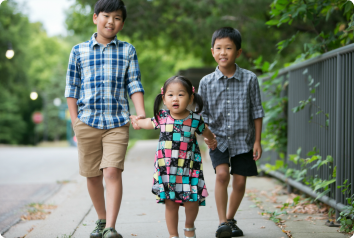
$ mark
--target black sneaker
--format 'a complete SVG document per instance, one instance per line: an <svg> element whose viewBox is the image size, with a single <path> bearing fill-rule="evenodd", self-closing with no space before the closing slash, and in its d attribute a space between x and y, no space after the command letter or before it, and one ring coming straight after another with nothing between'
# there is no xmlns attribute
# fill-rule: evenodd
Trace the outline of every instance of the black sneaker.
<svg viewBox="0 0 354 238"><path fill-rule="evenodd" d="M96 225L95 229L91 232L90 237L91 238L102 238L102 233L106 225L106 220L104 219L100 219L96 221Z"/></svg>
<svg viewBox="0 0 354 238"><path fill-rule="evenodd" d="M217 238L231 238L232 236L232 231L231 226L226 222L224 222L219 225L215 235L216 235Z"/></svg>
<svg viewBox="0 0 354 238"><path fill-rule="evenodd" d="M243 232L237 225L237 221L234 219L228 219L228 221L227 219L228 223L232 230L232 237L236 237L243 236Z"/></svg>

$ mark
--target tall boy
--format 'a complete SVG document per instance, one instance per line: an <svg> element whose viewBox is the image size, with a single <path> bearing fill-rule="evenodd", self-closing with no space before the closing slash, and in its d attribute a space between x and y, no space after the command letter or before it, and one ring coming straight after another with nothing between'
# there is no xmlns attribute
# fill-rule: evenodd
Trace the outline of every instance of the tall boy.
<svg viewBox="0 0 354 238"><path fill-rule="evenodd" d="M205 122L217 138L218 145L215 150L210 150L210 155L216 174L215 197L220 224L216 232L216 237L223 238L242 236L243 232L236 224L235 215L244 195L247 176L258 175L255 161L259 159L262 153L261 144L261 139L262 117L264 117L264 113L261 101L259 86L257 78L255 74L238 66L234 61L242 54L241 43L241 36L238 30L230 27L224 27L215 31L212 37L211 52L218 66L214 72L201 79L198 93L203 97L204 105L202 114ZM227 189L230 179L230 173L232 176L232 191L230 195L228 212L226 212L227 208L228 196Z"/></svg>
<svg viewBox="0 0 354 238"><path fill-rule="evenodd" d="M124 162L129 136L129 108L127 92L133 102L138 115L144 118L145 114L143 98L143 88L140 81L140 72L135 49L131 44L118 40L116 34L123 29L127 13L123 0L99 0L96 4L94 10L93 21L97 26L97 33L93 34L90 40L73 47L70 56L66 79L65 97L67 97L67 101L73 126L78 143L80 175L87 177L87 185L90 196L98 216L97 226L90 235L91 238L119 238L123 237L114 229L122 198L122 172L124 168ZM104 198L103 177L106 184L106 202Z"/></svg>

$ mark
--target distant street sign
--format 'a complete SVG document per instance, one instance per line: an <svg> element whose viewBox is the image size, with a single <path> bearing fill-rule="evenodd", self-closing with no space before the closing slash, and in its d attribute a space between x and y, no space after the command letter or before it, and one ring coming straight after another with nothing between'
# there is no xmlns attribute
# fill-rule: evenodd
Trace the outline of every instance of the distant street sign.
<svg viewBox="0 0 354 238"><path fill-rule="evenodd" d="M43 120L43 116L41 112L35 112L34 114L33 112L32 119L35 124L38 124L42 122Z"/></svg>

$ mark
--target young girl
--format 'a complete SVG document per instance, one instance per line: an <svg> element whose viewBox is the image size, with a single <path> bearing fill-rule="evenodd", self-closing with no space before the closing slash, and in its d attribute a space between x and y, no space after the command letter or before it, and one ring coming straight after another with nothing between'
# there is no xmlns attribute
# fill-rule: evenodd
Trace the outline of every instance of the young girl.
<svg viewBox="0 0 354 238"><path fill-rule="evenodd" d="M178 212L180 204L185 206L186 220L184 229L186 238L196 238L195 231L194 222L198 214L199 206L205 206L205 199L208 195L204 181L202 160L195 133L200 134L209 140L208 146L215 150L217 142L210 130L206 127L202 118L198 113L202 111L203 103L201 96L194 92L194 88L189 80L181 76L175 76L168 79L161 90L161 94L156 97L154 105L154 118L139 119L137 116L131 116L132 122L134 129L160 129L159 143L155 155L155 169L153 179L152 193L156 195L157 201L166 205L165 216L168 230L171 238L178 238ZM195 103L197 106L197 111L193 112L187 109L187 106ZM163 109L159 110L160 105L162 101L168 110Z"/></svg>

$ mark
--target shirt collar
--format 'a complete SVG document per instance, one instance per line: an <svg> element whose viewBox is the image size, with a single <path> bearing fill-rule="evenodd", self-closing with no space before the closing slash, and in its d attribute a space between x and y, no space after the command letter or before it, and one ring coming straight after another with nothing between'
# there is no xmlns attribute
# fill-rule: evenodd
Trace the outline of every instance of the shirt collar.
<svg viewBox="0 0 354 238"><path fill-rule="evenodd" d="M95 45L98 45L99 44L96 39L97 33L94 33L91 38L90 41L89 45L92 49ZM113 40L109 43L106 45L113 44L118 45L118 40L116 35Z"/></svg>
<svg viewBox="0 0 354 238"><path fill-rule="evenodd" d="M241 70L237 64L235 62L236 67L236 70L232 77L229 78L234 78L239 80L240 82L241 78ZM226 76L224 76L222 72L219 69L217 65L215 72L217 80L218 79L220 79L224 77L226 78Z"/></svg>

